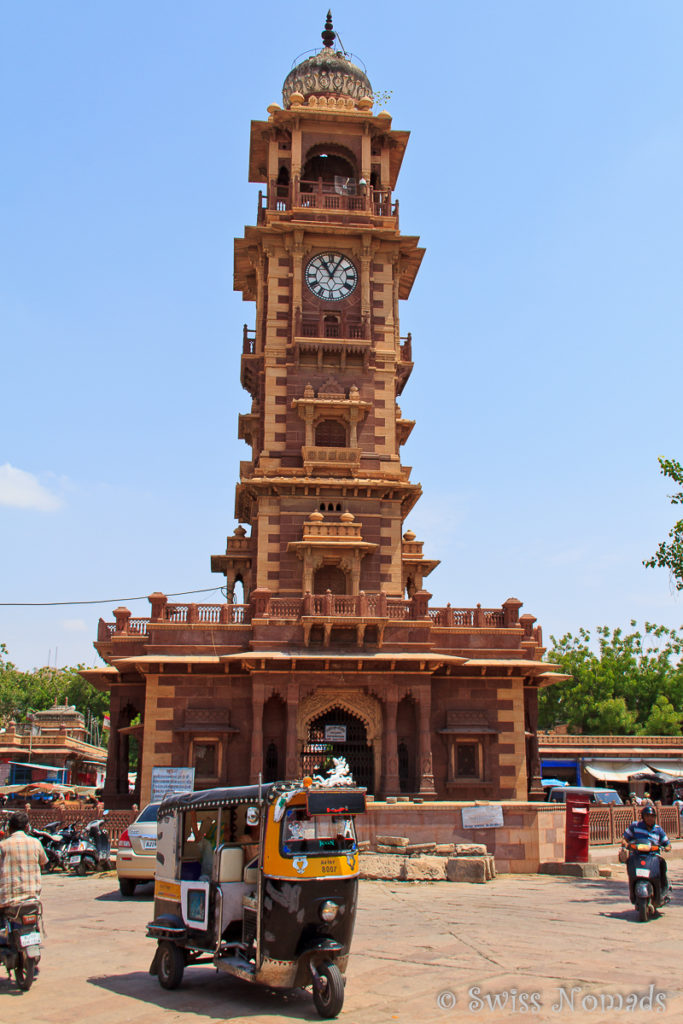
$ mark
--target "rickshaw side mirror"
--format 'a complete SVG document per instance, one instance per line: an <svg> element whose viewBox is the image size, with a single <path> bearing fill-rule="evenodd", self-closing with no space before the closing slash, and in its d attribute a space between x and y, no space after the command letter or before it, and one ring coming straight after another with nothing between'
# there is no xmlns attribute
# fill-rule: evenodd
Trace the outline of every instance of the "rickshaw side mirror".
<svg viewBox="0 0 683 1024"><path fill-rule="evenodd" d="M244 849L240 846L225 846L221 848L218 876L218 882L241 882L243 878L244 862Z"/></svg>

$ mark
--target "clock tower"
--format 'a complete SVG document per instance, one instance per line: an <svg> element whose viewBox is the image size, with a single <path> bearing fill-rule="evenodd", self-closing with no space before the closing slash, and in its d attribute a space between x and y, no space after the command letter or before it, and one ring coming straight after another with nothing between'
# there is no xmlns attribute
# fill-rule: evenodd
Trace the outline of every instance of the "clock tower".
<svg viewBox="0 0 683 1024"><path fill-rule="evenodd" d="M414 423L403 418L397 402L413 368L410 336L401 337L398 300L408 298L424 252L415 237L401 235L394 191L409 133L393 130L389 113L373 114L373 94L366 74L338 47L329 14L320 51L296 66L284 80L283 105L271 104L268 121L252 122L248 178L261 184L257 223L235 242L235 288L256 305L254 331L245 327L241 379L251 398L251 409L239 418L239 436L251 446L251 459L241 463L235 517L251 527L250 559L241 563L230 556L214 558L214 568L226 573L229 592L240 579L247 594L262 590L280 598L319 595L357 596L363 592L399 597L418 588L437 562L421 560L416 574L413 560L403 560L402 523L421 493L399 455Z"/></svg>
<svg viewBox="0 0 683 1024"><path fill-rule="evenodd" d="M252 452L240 465L235 502L236 527L222 554L211 557L212 570L225 576L224 604L173 604L160 592L150 594L150 618L136 618L124 607L114 609L115 622L100 621L96 646L108 667L82 671L95 685L111 691L111 735L105 795L110 807L127 803L131 739L139 748L136 803L147 801L171 770L193 768L195 788L253 783L323 772L332 757L345 756L357 782L379 797L410 800L542 799L536 725L538 688L559 678L543 657L542 634L532 615L519 615L521 602L511 597L498 607L433 607L423 581L437 566L404 522L422 492L400 454L413 426L398 404L413 367L411 335L400 333L399 302L408 298L424 253L416 237L402 235L394 191L408 139L385 110L373 114L373 94L367 75L339 45L328 14L322 48L296 65L284 81L283 103L270 105L267 120L252 122L248 179L261 185L256 220L235 243L235 288L256 307L252 327L243 327L240 379L251 403L239 417L238 432Z"/></svg>

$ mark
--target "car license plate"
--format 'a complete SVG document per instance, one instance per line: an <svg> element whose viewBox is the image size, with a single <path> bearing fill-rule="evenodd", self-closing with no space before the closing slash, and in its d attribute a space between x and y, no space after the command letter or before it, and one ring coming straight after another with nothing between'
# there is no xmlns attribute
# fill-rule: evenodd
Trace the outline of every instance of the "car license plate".
<svg viewBox="0 0 683 1024"><path fill-rule="evenodd" d="M69 863L72 864L77 864L80 862L81 858L80 856L73 856L69 858Z"/></svg>
<svg viewBox="0 0 683 1024"><path fill-rule="evenodd" d="M20 938L20 943L22 947L26 947L40 944L41 938L40 933L36 931L21 935Z"/></svg>
<svg viewBox="0 0 683 1024"><path fill-rule="evenodd" d="M636 868L636 876L641 877L649 877L650 873L649 869L645 868Z"/></svg>
<svg viewBox="0 0 683 1024"><path fill-rule="evenodd" d="M142 848L146 850L156 850L156 840L152 839L142 840Z"/></svg>

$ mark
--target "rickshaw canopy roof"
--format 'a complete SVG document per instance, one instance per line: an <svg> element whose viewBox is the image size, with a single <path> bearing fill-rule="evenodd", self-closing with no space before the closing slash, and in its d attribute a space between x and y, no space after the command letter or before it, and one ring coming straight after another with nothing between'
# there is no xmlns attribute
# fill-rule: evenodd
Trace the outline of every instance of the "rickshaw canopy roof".
<svg viewBox="0 0 683 1024"><path fill-rule="evenodd" d="M268 784L237 787L224 787L174 794L163 800L159 808L159 815L172 810L201 809L223 805L244 804L248 803L255 804L268 801L275 784Z"/></svg>

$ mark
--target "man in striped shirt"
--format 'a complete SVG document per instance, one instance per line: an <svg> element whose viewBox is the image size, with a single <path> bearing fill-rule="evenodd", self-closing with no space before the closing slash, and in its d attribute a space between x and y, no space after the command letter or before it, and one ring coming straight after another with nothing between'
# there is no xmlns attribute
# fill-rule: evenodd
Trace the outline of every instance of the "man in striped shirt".
<svg viewBox="0 0 683 1024"><path fill-rule="evenodd" d="M39 898L42 886L41 869L48 861L40 841L27 834L29 826L28 815L23 811L16 811L9 817L9 836L0 842L0 914L7 908Z"/></svg>

